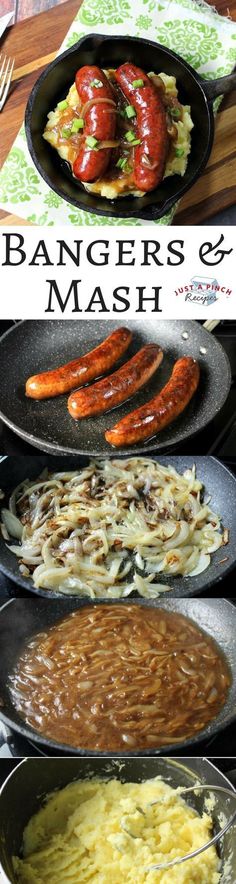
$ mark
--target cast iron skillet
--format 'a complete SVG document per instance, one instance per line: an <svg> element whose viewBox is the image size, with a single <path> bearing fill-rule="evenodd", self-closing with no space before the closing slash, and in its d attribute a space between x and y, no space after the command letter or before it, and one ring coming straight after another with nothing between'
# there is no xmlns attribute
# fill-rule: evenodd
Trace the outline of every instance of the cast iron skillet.
<svg viewBox="0 0 236 884"><path fill-rule="evenodd" d="M25 122L28 147L36 167L46 182L54 191L68 202L85 211L117 218L137 217L143 219L153 221L164 215L182 196L193 184L203 171L210 155L214 134L214 121L212 103L215 98L232 90L236 84L236 73L215 81L204 81L186 62L173 52L161 45L141 38L91 34L83 38L53 61L40 76L31 93L27 104ZM77 70L84 65L96 64L103 68L116 67L127 61L131 61L147 71L163 72L176 77L180 101L184 104L190 105L194 127L192 135L192 145L186 172L183 178L176 176L167 178L153 191L140 198L128 196L112 201L87 193L73 177L67 164L59 158L58 154L42 137L49 111L54 109L58 101L64 98L73 82Z"/></svg>
<svg viewBox="0 0 236 884"><path fill-rule="evenodd" d="M122 362L127 360L142 346L151 341L160 344L164 352L163 362L148 384L127 402L106 414L76 422L70 417L67 407L68 394L48 400L37 401L26 398L24 391L26 379L32 375L67 362L93 349L115 329L125 324L121 321L93 320L68 321L59 320L22 322L10 329L0 340L0 381L1 397L0 416L9 427L26 441L49 453L101 455L109 457L119 454L147 453L156 449L163 451L172 449L205 427L222 408L230 389L231 373L227 356L215 337L204 329L199 323L189 320L158 320L155 324L152 318L146 318L144 324L143 319L129 321L128 326L133 333L133 340ZM185 355L191 355L199 361L201 372L199 387L191 402L179 418L150 440L125 449L114 449L105 441L105 430L111 427L121 418L153 397L169 379L175 360Z"/></svg>
<svg viewBox="0 0 236 884"><path fill-rule="evenodd" d="M197 747L204 739L209 740L218 732L235 720L236 712L236 610L230 602L224 599L200 600L189 599L171 600L165 598L158 602L158 606L164 609L179 612L192 619L195 624L208 633L217 643L224 654L232 675L232 682L226 702L219 714L210 724L195 737L178 744L147 750L109 752L109 745L106 752L91 751L82 747L75 748L48 738L44 738L24 722L16 711L8 690L8 679L23 647L38 632L44 631L75 609L93 605L92 601L63 599L59 601L18 599L5 604L0 611L0 694L1 701L0 716L4 723L34 742L39 743L46 753L52 754L53 749L64 754L88 756L111 757L143 756L175 753L181 751L186 751L187 747ZM135 600L130 603L153 608L153 601L142 599ZM115 606L117 600L110 602ZM128 604L125 599L122 604ZM106 601L101 604L111 604Z"/></svg>
<svg viewBox="0 0 236 884"><path fill-rule="evenodd" d="M213 510L221 515L223 526L229 528L229 541L228 545L217 550L212 556L211 563L208 569L194 578L174 577L167 575L160 575L162 581L173 588L168 593L168 598L196 595L209 588L221 582L224 578L236 565L236 522L235 518L236 504L236 479L232 473L214 457L166 456L155 455L154 459L158 460L161 464L174 466L180 473L196 464L197 475L204 484L205 492L205 500L211 494L211 503ZM38 456L4 457L0 463L0 486L6 495L3 505L7 505L9 495L16 486L27 478L34 479L38 477L45 466L51 471L70 469L79 469L88 463L88 457L71 457L45 456ZM61 593L35 588L31 579L23 577L19 570L18 559L10 550L0 534L0 568L11 579L24 589L46 598L63 598Z"/></svg>
<svg viewBox="0 0 236 884"><path fill-rule="evenodd" d="M233 788L227 779L207 758L193 758L183 757L176 759L154 757L149 759L139 758L124 759L121 767L117 761L95 758L88 760L76 758L24 759L12 772L3 785L0 795L0 808L2 823L2 836L0 846L0 869L4 874L4 883L16 882L12 862L12 856L21 854L23 831L29 820L40 808L46 796L55 790L63 788L74 780L94 776L108 778L114 777L126 782L138 782L160 776L173 788L193 786L196 781L222 787ZM220 855L222 862L222 873L227 870L227 884L234 884L235 879L236 847L234 829L231 829L222 840L220 846ZM219 831L223 814L228 817L229 807L221 793L215 793L216 800L213 812L214 830ZM201 814L204 808L202 798L193 794L190 801L192 807ZM235 801L229 803L234 806Z"/></svg>

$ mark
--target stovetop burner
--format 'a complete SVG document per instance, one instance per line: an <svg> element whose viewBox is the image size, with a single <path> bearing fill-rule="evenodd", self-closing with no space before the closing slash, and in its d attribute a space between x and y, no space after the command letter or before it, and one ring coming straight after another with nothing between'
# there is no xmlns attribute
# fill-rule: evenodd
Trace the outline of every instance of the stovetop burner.
<svg viewBox="0 0 236 884"><path fill-rule="evenodd" d="M232 383L229 395L226 403L219 415L212 421L210 425L191 440L188 441L188 455L197 455L215 454L220 457L228 457L236 455L236 321L221 321L213 332L227 353L230 362L232 375ZM17 455L38 454L38 449L22 440L0 420L0 454ZM10 321L0 321L0 336L9 328L14 324ZM186 443L182 443L176 450L180 453L186 454Z"/></svg>

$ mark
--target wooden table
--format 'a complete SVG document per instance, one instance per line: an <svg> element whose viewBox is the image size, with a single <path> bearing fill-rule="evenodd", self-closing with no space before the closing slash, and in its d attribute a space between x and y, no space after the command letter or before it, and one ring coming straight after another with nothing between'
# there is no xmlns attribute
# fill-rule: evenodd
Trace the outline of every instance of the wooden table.
<svg viewBox="0 0 236 884"><path fill-rule="evenodd" d="M1 115L0 166L6 158L22 122L28 96L39 75L47 64L53 59L65 36L67 31L81 4L81 0L69 0L69 1L35 17L23 21L9 29L1 47L10 55L15 57L15 67L11 94ZM234 92L224 100L217 117L215 142L207 168L201 178L185 196L175 217L176 223L185 225L190 224L198 224L206 220L219 211L236 204L236 183L235 114L236 93ZM236 0L217 0L216 4L219 12L226 15L229 10L232 17L236 21ZM0 210L0 225L27 224L24 220Z"/></svg>

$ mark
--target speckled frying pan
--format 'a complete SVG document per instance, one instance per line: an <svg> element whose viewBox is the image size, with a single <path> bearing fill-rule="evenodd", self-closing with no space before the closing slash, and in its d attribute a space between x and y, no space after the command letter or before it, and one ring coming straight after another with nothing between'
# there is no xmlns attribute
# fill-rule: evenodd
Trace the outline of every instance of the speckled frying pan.
<svg viewBox="0 0 236 884"><path fill-rule="evenodd" d="M170 611L176 611L189 618L201 629L205 631L219 646L228 664L231 674L231 685L224 705L215 719L211 722L196 736L179 744L165 746L157 749L116 752L109 751L109 744L105 752L86 750L80 745L76 749L48 738L44 738L22 720L16 710L11 698L8 685L9 677L25 644L39 632L43 632L60 621L75 609L94 604L84 600L79 601L65 599L52 603L46 599L34 600L16 599L3 606L0 612L0 693L1 700L0 716L4 723L34 742L38 742L45 754L55 752L68 755L97 756L117 756L122 757L136 756L163 755L182 751L185 752L188 746L197 747L204 740L209 740L219 731L234 721L236 713L236 609L230 602L224 599L198 600L188 599L172 600L162 599L158 601L158 605ZM139 599L138 604L144 607L154 607L156 602ZM133 600L130 604L137 604L137 600ZM126 605L128 600L123 600L122 604ZM113 605L118 603L113 600Z"/></svg>
<svg viewBox="0 0 236 884"><path fill-rule="evenodd" d="M211 496L211 503L213 510L221 515L223 525L229 529L229 542L227 546L221 548L212 555L211 564L204 572L193 578L161 576L161 582L167 583L172 588L167 597L179 597L196 595L211 587L221 583L223 579L236 565L236 477L219 461L213 457L163 456L159 456L154 458L164 465L171 464L181 473L195 462L198 476L204 486L205 497ZM87 457L52 457L44 455L37 456L5 457L0 464L0 486L5 492L5 506L12 490L20 483L27 478L34 480L46 466L52 471L71 469L78 469L89 461ZM2 571L24 589L30 590L37 595L53 598L62 598L61 593L35 588L31 579L23 577L20 572L17 558L9 549L0 535L0 567Z"/></svg>
<svg viewBox="0 0 236 884"><path fill-rule="evenodd" d="M195 321L183 320L157 320L145 318L130 321L94 320L67 321L59 320L22 322L10 329L0 340L0 416L7 425L27 442L49 453L101 455L113 457L114 451L104 438L105 430L112 427L118 420L153 397L163 386L170 376L175 360L184 355L190 355L199 360L201 372L199 388L188 407L176 421L151 440L126 449L115 449L116 453L122 454L172 450L208 425L221 409L228 395L231 381L231 373L227 356L216 338ZM160 344L164 352L163 362L149 383L128 402L104 415L76 422L69 414L67 408L67 395L39 402L27 399L24 392L26 379L32 375L58 366L84 354L99 344L116 328L126 324L133 332L133 341L123 361L127 360L143 345L152 341Z"/></svg>

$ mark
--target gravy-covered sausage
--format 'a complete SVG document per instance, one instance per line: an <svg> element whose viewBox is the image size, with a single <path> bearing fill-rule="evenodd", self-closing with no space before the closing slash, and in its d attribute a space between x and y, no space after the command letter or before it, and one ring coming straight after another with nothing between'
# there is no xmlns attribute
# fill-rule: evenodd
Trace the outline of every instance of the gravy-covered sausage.
<svg viewBox="0 0 236 884"><path fill-rule="evenodd" d="M30 377L26 383L26 396L36 399L41 399L54 397L67 392L96 378L104 374L111 369L116 362L124 355L132 339L132 333L127 329L122 327L113 332L98 346L86 354L70 362L55 369Z"/></svg>
<svg viewBox="0 0 236 884"><path fill-rule="evenodd" d="M134 108L137 116L136 139L140 140L140 144L134 147L134 178L137 188L146 192L150 191L156 187L163 177L168 149L168 139L166 113L161 94L155 85L143 70L130 63L125 63L116 70L115 77L124 94Z"/></svg>
<svg viewBox="0 0 236 884"><path fill-rule="evenodd" d="M110 430L106 431L105 436L107 442L116 447L122 447L138 443L155 435L177 418L184 410L190 401L196 390L199 382L200 370L197 361L190 357L182 357L175 363L172 374L167 384L153 399L129 414L118 423Z"/></svg>
<svg viewBox="0 0 236 884"><path fill-rule="evenodd" d="M127 362L119 369L111 375L91 386L83 390L72 393L68 401L68 409L72 417L76 419L81 419L90 416L100 414L115 407L125 401L136 393L149 379L160 365L163 357L163 353L160 347L154 344L148 344L142 348Z"/></svg>
<svg viewBox="0 0 236 884"><path fill-rule="evenodd" d="M78 94L83 106L91 102L84 113L84 126L82 143L73 166L73 175L84 182L93 182L104 174L109 163L111 151L109 148L99 148L99 143L114 139L116 127L116 105L112 89L106 76L101 69L95 66L84 66L76 73L76 86ZM92 144L93 138L97 143L93 148Z"/></svg>

